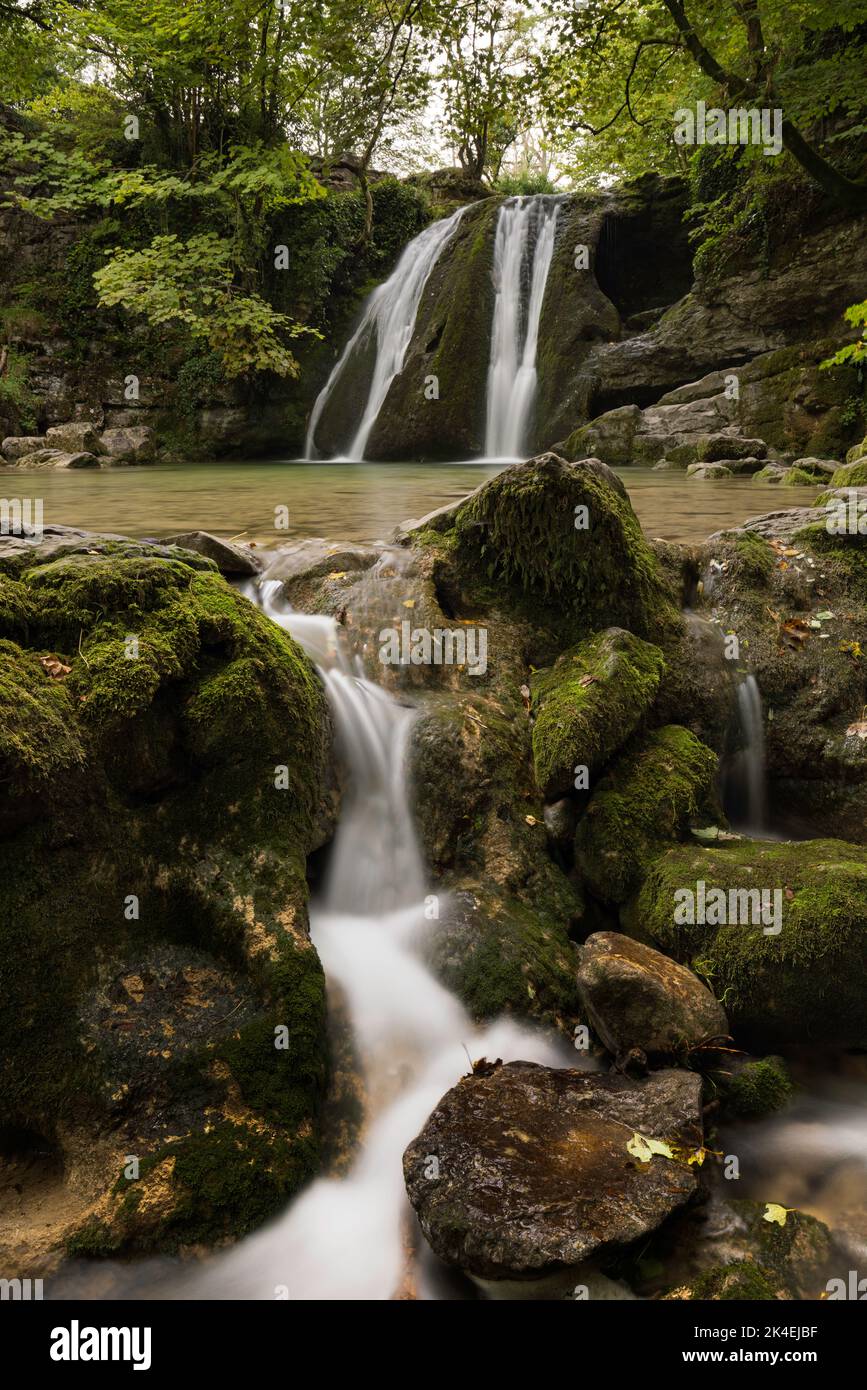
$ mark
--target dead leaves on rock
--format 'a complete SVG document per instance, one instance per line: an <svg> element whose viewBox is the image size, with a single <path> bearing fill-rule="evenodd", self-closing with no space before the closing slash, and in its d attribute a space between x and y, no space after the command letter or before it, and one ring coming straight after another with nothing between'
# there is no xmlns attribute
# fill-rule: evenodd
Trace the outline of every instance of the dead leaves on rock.
<svg viewBox="0 0 867 1390"><path fill-rule="evenodd" d="M71 671L71 667L63 663L54 657L48 656L41 656L39 659L40 663L47 674L54 680L63 680Z"/></svg>

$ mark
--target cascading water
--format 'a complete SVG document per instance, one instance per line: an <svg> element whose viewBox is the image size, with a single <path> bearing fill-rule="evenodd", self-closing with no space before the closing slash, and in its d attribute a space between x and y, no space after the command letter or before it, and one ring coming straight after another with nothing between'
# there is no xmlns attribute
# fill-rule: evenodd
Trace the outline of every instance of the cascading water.
<svg viewBox="0 0 867 1390"><path fill-rule="evenodd" d="M406 1266L404 1235L408 1211L401 1169L402 1154L444 1092L467 1070L466 1043L476 1055L525 1059L551 1065L581 1065L566 1045L504 1020L477 1031L459 1003L431 975L417 953L424 931L431 928L425 909L423 868L409 808L405 758L414 715L356 670L342 643L342 630L329 618L297 614L280 607L280 582L264 579L257 596L265 612L299 641L318 665L326 687L349 780L322 900L311 909L311 933L330 981L339 985L347 1004L368 1100L368 1127L362 1151L345 1178L320 1178L301 1194L282 1217L216 1261L184 1290L192 1298L274 1298L277 1287L291 1299L388 1299L396 1293Z"/></svg>
<svg viewBox="0 0 867 1390"><path fill-rule="evenodd" d="M761 835L767 826L767 799L765 741L761 695L755 677L748 673L739 681L736 691L736 709L742 745L737 755L735 770L736 794L731 816L733 827L754 835Z"/></svg>
<svg viewBox="0 0 867 1390"><path fill-rule="evenodd" d="M431 224L405 248L392 274L367 299L359 322L314 404L309 423L304 453L308 459L315 457L315 434L324 411L353 356L373 342L375 351L373 371L360 420L344 457L350 461L361 461L372 429L392 382L402 369L413 331L420 300L429 276L441 253L454 232L465 209L461 208L450 216Z"/></svg>
<svg viewBox="0 0 867 1390"><path fill-rule="evenodd" d="M546 285L552 259L559 206L558 199L542 195L507 201L500 210L495 237L494 264L495 301L487 392L487 415L485 453L488 458L522 458L536 392L538 332Z"/></svg>

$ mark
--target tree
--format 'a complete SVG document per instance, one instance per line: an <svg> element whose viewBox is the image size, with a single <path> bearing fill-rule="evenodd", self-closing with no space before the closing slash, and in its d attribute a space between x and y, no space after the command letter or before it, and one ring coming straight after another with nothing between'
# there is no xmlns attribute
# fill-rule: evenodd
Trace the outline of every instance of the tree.
<svg viewBox="0 0 867 1390"><path fill-rule="evenodd" d="M543 57L536 73L552 114L583 141L585 151L598 139L603 151L619 150L621 165L683 168L684 152L672 142L674 110L703 96L740 106L782 108L782 144L802 168L834 199L853 210L867 206L867 184L841 170L818 146L820 141L805 132L831 118L844 124L863 109L864 23L867 19L866 0L733 0L731 10L711 0L593 0L566 12L551 0L548 19L558 40L551 54Z"/></svg>
<svg viewBox="0 0 867 1390"><path fill-rule="evenodd" d="M456 147L459 162L466 175L479 180L487 175L497 180L505 154L528 123L526 101L519 102L520 79L529 55L528 41L533 22L525 7L498 0L461 0L450 8L440 35L443 69L441 80L448 132Z"/></svg>

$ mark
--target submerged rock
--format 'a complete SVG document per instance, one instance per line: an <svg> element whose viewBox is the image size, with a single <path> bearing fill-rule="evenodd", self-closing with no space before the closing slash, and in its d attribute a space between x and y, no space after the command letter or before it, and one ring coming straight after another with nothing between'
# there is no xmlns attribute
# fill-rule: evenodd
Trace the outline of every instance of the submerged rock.
<svg viewBox="0 0 867 1390"><path fill-rule="evenodd" d="M696 1170L686 1159L702 1144L701 1079L693 1073L674 1071L656 1073L643 1082L515 1062L465 1077L444 1096L403 1156L407 1190L426 1237L439 1257L482 1280L533 1279L573 1271L589 1258L600 1259L623 1250L658 1226L693 1195L697 1185ZM629 1152L636 1134L667 1143L677 1158L656 1154L646 1163Z"/></svg>
<svg viewBox="0 0 867 1390"><path fill-rule="evenodd" d="M614 931L591 935L579 950L578 988L589 1023L608 1049L617 1058L637 1047L651 1058L674 1054L684 1057L702 1043L725 1038L729 1031L724 1009L710 991L690 970L647 946Z"/></svg>

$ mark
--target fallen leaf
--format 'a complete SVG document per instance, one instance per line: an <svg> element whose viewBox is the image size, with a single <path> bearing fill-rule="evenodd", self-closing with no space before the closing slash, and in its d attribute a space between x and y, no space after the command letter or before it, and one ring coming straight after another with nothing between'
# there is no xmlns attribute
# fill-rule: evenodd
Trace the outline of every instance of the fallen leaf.
<svg viewBox="0 0 867 1390"><path fill-rule="evenodd" d="M598 678L590 674L585 674L579 681L579 686L586 687L593 683L598 683Z"/></svg>
<svg viewBox="0 0 867 1390"><path fill-rule="evenodd" d="M71 672L71 667L62 663L58 659L43 655L40 659L40 663L45 671L49 674L52 679L57 680L62 679Z"/></svg>
<svg viewBox="0 0 867 1390"><path fill-rule="evenodd" d="M846 731L846 736L856 736L861 739L867 739L867 719L862 719L851 724Z"/></svg>
<svg viewBox="0 0 867 1390"><path fill-rule="evenodd" d="M636 1132L626 1146L628 1152L634 1157L643 1162L649 1162L655 1154L674 1159L674 1155L670 1146L665 1142L643 1136Z"/></svg>
<svg viewBox="0 0 867 1390"><path fill-rule="evenodd" d="M538 820L531 814L525 815L525 820L528 825L534 826L538 824Z"/></svg>
<svg viewBox="0 0 867 1390"><path fill-rule="evenodd" d="M414 609L415 605L415 600L411 599L403 601L403 607L410 609Z"/></svg>
<svg viewBox="0 0 867 1390"><path fill-rule="evenodd" d="M326 577L328 580L337 581L344 579L347 572L338 572L330 572Z"/></svg>
<svg viewBox="0 0 867 1390"><path fill-rule="evenodd" d="M766 1222L779 1224L781 1227L786 1224L787 1212L786 1208L778 1204L768 1203L763 1214L763 1218Z"/></svg>

